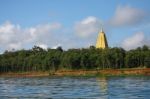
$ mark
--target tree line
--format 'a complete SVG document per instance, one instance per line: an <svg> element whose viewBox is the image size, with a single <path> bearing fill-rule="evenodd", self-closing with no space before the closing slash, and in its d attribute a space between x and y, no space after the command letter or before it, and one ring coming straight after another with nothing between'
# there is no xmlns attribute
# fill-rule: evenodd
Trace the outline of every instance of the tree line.
<svg viewBox="0 0 150 99"><path fill-rule="evenodd" d="M41 48L37 46L35 46L31 49L27 50L9 51L5 51L4 53L0 55L0 72L17 72L36 71L48 71L67 70L80 70L78 69L87 70L95 70L111 68L112 69L131 68L135 68L139 67L144 68L149 68L150 66L150 49L148 46L144 45L143 47L139 47L135 49L127 51L122 48L114 47L115 48L98 49L93 46L88 47L90 48L74 49L69 49L66 51L59 47L55 49L51 49L49 48L46 50Z"/></svg>

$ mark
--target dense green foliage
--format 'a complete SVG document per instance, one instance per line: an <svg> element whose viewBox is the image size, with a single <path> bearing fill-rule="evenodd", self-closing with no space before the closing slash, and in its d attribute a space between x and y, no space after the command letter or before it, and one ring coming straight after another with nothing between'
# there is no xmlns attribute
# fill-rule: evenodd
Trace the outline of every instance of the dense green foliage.
<svg viewBox="0 0 150 99"><path fill-rule="evenodd" d="M116 69L121 68L126 68L145 67L150 67L150 49L146 46L141 47L143 48L138 48L133 50L127 51L121 48L113 48L101 49L97 49L93 46L87 49L70 49L66 51L63 51L61 47L59 47L56 49L51 49L45 50L39 47L35 46L32 49L28 50L11 51L7 51L4 53L0 55L0 72L9 72L28 71L48 71L67 70L71 70L86 69L84 70L93 69L99 69L112 68Z"/></svg>

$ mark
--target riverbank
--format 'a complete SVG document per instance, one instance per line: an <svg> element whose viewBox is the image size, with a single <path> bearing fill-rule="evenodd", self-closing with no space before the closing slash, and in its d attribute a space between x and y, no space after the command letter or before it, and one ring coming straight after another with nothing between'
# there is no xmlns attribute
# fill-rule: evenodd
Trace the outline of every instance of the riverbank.
<svg viewBox="0 0 150 99"><path fill-rule="evenodd" d="M49 76L126 76L126 75L128 76L137 75L150 76L150 68L134 68L130 69L112 69L96 70L69 70L71 71L67 70L63 71L51 72L47 71L45 72L39 71L41 72L18 72L16 73L12 72L4 73L0 73L0 77L34 77Z"/></svg>
<svg viewBox="0 0 150 99"><path fill-rule="evenodd" d="M136 68L132 69L111 69L97 70L88 70L84 71L86 70L81 70L67 71L59 71L54 74L54 75L61 76L127 76L125 75L129 76L132 75L130 76L135 75L139 75L150 76L150 68L143 68L145 69L141 68L143 69L139 68Z"/></svg>

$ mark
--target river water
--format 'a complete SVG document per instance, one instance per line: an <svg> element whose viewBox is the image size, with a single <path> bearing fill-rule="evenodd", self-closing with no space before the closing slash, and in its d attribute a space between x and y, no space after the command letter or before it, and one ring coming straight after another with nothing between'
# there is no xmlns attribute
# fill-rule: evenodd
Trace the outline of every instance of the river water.
<svg viewBox="0 0 150 99"><path fill-rule="evenodd" d="M13 77L9 78L10 77L5 78L1 77L0 80L0 99L150 99L150 77L110 77L106 78L90 77L32 77L26 78L22 77L18 78Z"/></svg>

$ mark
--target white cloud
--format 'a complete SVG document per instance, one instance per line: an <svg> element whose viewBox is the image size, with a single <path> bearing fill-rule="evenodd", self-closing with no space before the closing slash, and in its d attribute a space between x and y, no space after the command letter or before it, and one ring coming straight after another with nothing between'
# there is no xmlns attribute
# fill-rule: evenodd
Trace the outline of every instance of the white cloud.
<svg viewBox="0 0 150 99"><path fill-rule="evenodd" d="M136 33L131 37L125 39L122 43L122 47L127 50L133 49L144 45L145 44L147 44L147 42L143 32L139 32L137 33Z"/></svg>
<svg viewBox="0 0 150 99"><path fill-rule="evenodd" d="M98 33L97 32L100 28L101 23L99 19L93 16L90 16L84 19L79 22L76 23L74 29L75 29L75 33L80 37L81 37L85 38L90 36L94 33Z"/></svg>
<svg viewBox="0 0 150 99"><path fill-rule="evenodd" d="M28 30L30 34L30 39L35 41L36 42L43 42L44 41L45 43L46 40L51 38L51 34L52 36L55 32L55 31L60 29L61 28L61 24L59 23L53 23L51 24L44 24L38 25L34 27L32 27Z"/></svg>
<svg viewBox="0 0 150 99"><path fill-rule="evenodd" d="M9 50L12 49L21 49L22 46L20 42L16 42L18 43L11 43L7 45L7 47Z"/></svg>
<svg viewBox="0 0 150 99"><path fill-rule="evenodd" d="M61 24L59 23L53 23L41 24L34 27L26 28L21 28L21 26L19 25L12 24L12 23L8 21L6 22L5 23L0 25L0 46L3 50L7 50L18 49L16 50L23 48L25 48L25 46L30 46L28 45L34 46L32 45L40 44L39 46L43 48L47 48L47 44L50 45L53 40L54 42L53 37L54 34L55 36L56 31L60 29L61 29Z"/></svg>
<svg viewBox="0 0 150 99"><path fill-rule="evenodd" d="M110 21L109 23L113 26L128 26L137 24L143 21L145 17L145 14L147 14L143 11L139 9L131 7L127 5L128 6L118 6L114 15Z"/></svg>
<svg viewBox="0 0 150 99"><path fill-rule="evenodd" d="M47 49L48 47L48 45L44 44L37 44L37 46L42 47L40 48Z"/></svg>
<svg viewBox="0 0 150 99"><path fill-rule="evenodd" d="M61 44L56 44L58 45L54 45L52 48L52 49L56 49L56 48L61 46Z"/></svg>
<svg viewBox="0 0 150 99"><path fill-rule="evenodd" d="M12 24L8 21L4 23L5 24L0 25L0 47L3 47L9 50L9 49L13 49L14 48L15 49L17 49L21 47L20 41L19 43L18 40L20 40L21 37L20 32L21 32L20 27L19 25L14 25ZM10 47L14 47L12 48Z"/></svg>

